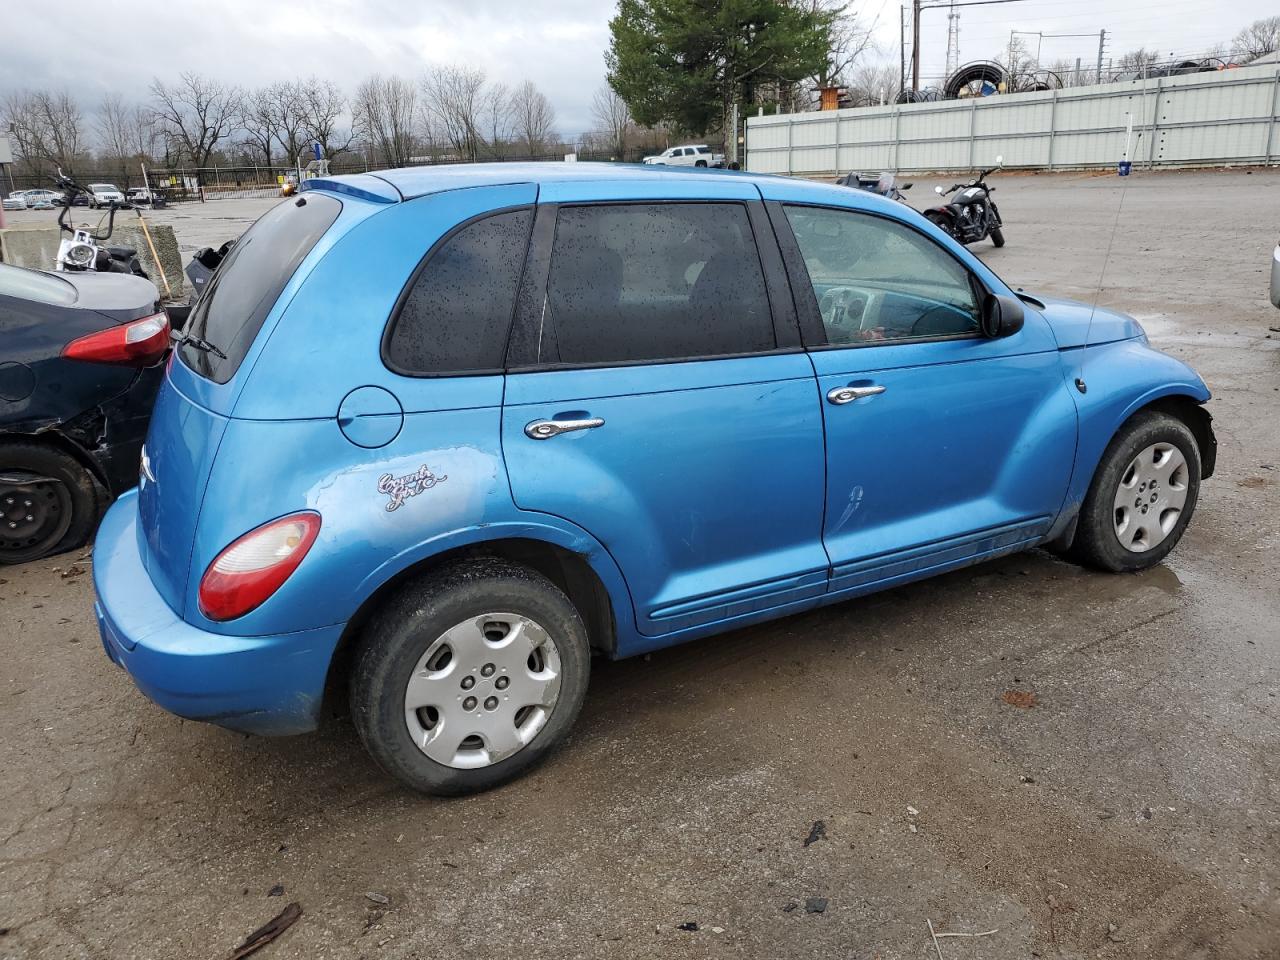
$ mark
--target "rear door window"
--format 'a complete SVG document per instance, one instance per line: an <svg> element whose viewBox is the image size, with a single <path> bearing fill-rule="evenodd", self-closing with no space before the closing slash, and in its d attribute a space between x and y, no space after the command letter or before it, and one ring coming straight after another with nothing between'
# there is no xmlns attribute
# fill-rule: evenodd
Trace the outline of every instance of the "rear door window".
<svg viewBox="0 0 1280 960"><path fill-rule="evenodd" d="M606 365L642 361L681 360L760 353L776 350L777 344L762 267L747 210L743 204L706 202L565 206L559 210L537 351L539 363Z"/></svg>
<svg viewBox="0 0 1280 960"><path fill-rule="evenodd" d="M272 307L299 265L335 221L342 208L339 200L315 193L280 203L263 216L235 243L191 313L186 330L187 336L205 342L204 349L192 342L183 343L179 351L184 363L197 373L219 383L226 383L237 371Z"/></svg>
<svg viewBox="0 0 1280 960"><path fill-rule="evenodd" d="M384 360L393 371L410 376L431 376L501 371L534 211L527 208L502 212L467 223L433 249L413 277L390 324L384 343Z"/></svg>

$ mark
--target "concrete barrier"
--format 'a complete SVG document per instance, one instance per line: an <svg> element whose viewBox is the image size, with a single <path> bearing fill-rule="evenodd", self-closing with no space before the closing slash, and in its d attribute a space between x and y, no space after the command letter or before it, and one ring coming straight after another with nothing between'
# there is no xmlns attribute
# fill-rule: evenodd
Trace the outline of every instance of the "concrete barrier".
<svg viewBox="0 0 1280 960"><path fill-rule="evenodd" d="M13 265L43 270L53 270L61 234L57 228L41 224L12 226L0 231L0 260ZM165 296L161 275L136 216L126 212L118 213L112 236L106 245L136 248L142 268ZM182 262L173 228L167 225L147 224L169 286L172 300L185 300Z"/></svg>

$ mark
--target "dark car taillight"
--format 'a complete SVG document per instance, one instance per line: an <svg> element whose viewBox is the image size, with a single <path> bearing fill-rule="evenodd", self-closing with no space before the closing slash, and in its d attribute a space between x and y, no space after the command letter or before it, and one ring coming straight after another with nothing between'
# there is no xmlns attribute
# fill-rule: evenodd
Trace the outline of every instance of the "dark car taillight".
<svg viewBox="0 0 1280 960"><path fill-rule="evenodd" d="M162 358L168 348L170 330L167 314L160 312L129 323L84 336L70 342L63 348L62 355L65 359L102 363L148 366Z"/></svg>
<svg viewBox="0 0 1280 960"><path fill-rule="evenodd" d="M287 516L267 523L241 536L222 551L209 566L202 577L198 591L199 607L204 616L213 621L226 621L246 614L266 601L289 577L301 562L315 541L321 526L320 514L308 511Z"/></svg>

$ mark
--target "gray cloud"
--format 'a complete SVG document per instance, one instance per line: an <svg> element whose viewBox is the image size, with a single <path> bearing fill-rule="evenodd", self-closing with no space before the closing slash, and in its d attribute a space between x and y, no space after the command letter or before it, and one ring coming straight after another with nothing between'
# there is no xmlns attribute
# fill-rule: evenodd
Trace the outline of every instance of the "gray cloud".
<svg viewBox="0 0 1280 960"><path fill-rule="evenodd" d="M41 24L39 40L22 41L22 30L0 37L0 92L42 86L74 88L87 111L107 92L118 92L133 100L144 98L153 75L168 80L187 69L248 87L310 74L332 79L350 91L368 74L379 72L415 77L434 64L463 63L482 67L492 79L513 85L529 78L553 101L561 134L574 136L591 126L590 100L604 78L603 54L614 4L587 0L562 0L553 4L507 0L408 2L401 0L314 0L305 4L284 4L250 0L177 0L163 4L142 0L120 0L80 16L46 18L43 7L28 0L0 0L6 24ZM102 32L103 21L128 30Z"/></svg>

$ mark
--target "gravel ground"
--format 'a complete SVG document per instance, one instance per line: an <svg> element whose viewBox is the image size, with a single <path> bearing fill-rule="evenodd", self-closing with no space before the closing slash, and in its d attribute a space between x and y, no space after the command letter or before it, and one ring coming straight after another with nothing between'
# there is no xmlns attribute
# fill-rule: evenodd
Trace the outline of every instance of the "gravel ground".
<svg viewBox="0 0 1280 960"><path fill-rule="evenodd" d="M1210 383L1221 457L1186 538L1165 564L1138 576L1089 573L1036 552L635 660L597 664L584 714L568 747L531 777L479 798L426 800L396 787L370 763L343 717L311 737L264 741L177 719L150 705L103 655L93 626L89 555L74 554L0 571L0 957L226 958L247 934L296 899L306 912L261 958L609 957L932 958L930 931L993 934L939 941L943 958L1273 958L1280 955L1280 417L1280 314L1266 303L1264 269L1280 228L1280 173L1233 172L995 177L1009 246L975 248L1010 283L1090 300L1123 199L1100 302L1138 315L1157 346L1193 363ZM184 252L233 236L269 202L222 201L155 214L174 225ZM907 197L922 206L934 182L920 180Z"/></svg>

